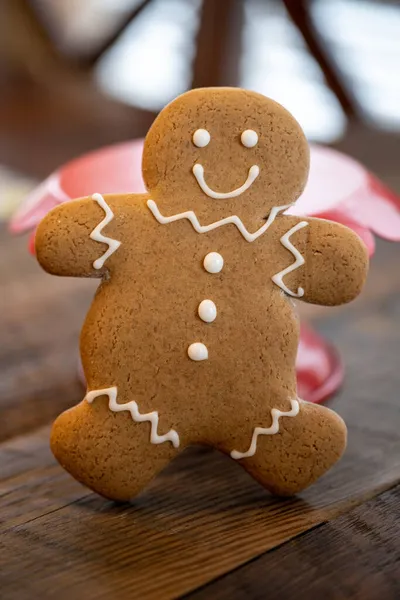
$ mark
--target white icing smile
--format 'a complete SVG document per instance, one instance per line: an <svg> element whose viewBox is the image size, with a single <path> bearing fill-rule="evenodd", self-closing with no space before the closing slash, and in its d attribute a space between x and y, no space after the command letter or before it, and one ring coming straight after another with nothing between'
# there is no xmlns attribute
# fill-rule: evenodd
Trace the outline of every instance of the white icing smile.
<svg viewBox="0 0 400 600"><path fill-rule="evenodd" d="M251 186L258 176L260 171L258 165L252 165L249 169L247 178L244 184L238 188L229 192L224 193L216 192L209 187L205 181L204 174L204 167L200 163L196 163L193 167L192 171L200 187L205 194L214 199L226 199L236 197L242 194Z"/></svg>

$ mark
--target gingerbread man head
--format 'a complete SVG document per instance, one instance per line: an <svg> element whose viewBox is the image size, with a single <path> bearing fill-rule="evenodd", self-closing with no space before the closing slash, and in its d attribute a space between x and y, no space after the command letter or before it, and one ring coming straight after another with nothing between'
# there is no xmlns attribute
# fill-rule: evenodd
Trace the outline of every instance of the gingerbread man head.
<svg viewBox="0 0 400 600"><path fill-rule="evenodd" d="M143 160L143 176L148 191L165 213L172 214L193 209L203 223L208 223L236 213L248 225L257 225L269 214L272 208L292 204L303 191L307 179L309 166L309 151L306 139L297 121L279 104L255 92L232 88L208 88L194 90L182 95L168 105L156 119L146 138Z"/></svg>

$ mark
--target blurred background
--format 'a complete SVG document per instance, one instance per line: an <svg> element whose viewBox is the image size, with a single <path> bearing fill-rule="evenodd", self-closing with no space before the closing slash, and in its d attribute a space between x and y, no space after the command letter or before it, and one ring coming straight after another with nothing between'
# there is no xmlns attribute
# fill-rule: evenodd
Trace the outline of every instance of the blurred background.
<svg viewBox="0 0 400 600"><path fill-rule="evenodd" d="M381 176L395 191L400 189L398 170L400 119L400 5L399 1L345 0L84 0L3 0L0 5L0 188L2 215L11 211L22 193L65 161L86 151L110 143L143 136L157 112L176 95L192 87L215 85L236 85L259 91L279 101L296 116L311 141L333 145L355 157Z"/></svg>

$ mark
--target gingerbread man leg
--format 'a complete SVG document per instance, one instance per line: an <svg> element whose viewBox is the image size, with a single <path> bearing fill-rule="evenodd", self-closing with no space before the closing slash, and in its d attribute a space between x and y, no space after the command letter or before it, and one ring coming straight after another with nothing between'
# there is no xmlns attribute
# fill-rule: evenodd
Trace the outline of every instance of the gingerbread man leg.
<svg viewBox="0 0 400 600"><path fill-rule="evenodd" d="M216 446L232 457L269 491L277 495L286 496L294 495L310 485L328 470L342 455L346 446L347 431L343 420L335 413L327 408L298 400L293 400L288 410L279 411L275 409L269 412L261 427L253 428L251 437L250 435L245 443L243 437L234 441L235 445L232 449L232 440ZM251 422L251 416L246 414Z"/></svg>
<svg viewBox="0 0 400 600"><path fill-rule="evenodd" d="M141 414L136 403L119 395L117 403L117 388L113 387L95 392L90 392L79 405L61 414L54 423L51 435L51 448L56 458L65 469L80 482L98 493L112 500L127 501L136 496L167 463L175 457L181 448L178 433L172 429L160 436L157 412Z"/></svg>

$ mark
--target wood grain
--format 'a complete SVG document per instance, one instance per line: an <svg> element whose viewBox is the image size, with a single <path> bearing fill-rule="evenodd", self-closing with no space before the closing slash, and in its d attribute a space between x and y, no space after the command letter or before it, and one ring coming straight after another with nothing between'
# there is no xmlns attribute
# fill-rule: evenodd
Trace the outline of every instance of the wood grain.
<svg viewBox="0 0 400 600"><path fill-rule="evenodd" d="M272 600L322 598L329 600L348 598L355 600L397 600L400 596L400 485L340 517L318 527L270 552L188 596L192 600L205 600L211 598L218 600L267 599Z"/></svg>
<svg viewBox="0 0 400 600"><path fill-rule="evenodd" d="M375 476L376 464L367 475L354 477L356 466L347 465L352 477L345 482L343 470L339 467L301 498L283 501L271 498L236 465L221 455L200 449L184 453L131 505L117 505L90 494L53 463L48 448L46 428L36 433L3 443L0 450L1 477L0 490L1 513L0 584L7 598L130 598L133 588L137 598L174 598L197 588L305 531L334 517L391 484L400 475L397 468L389 473L389 464L385 466L386 477ZM21 578L21 572L30 574L28 579Z"/></svg>

